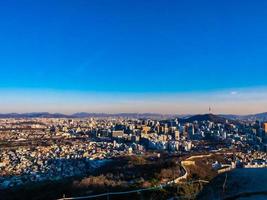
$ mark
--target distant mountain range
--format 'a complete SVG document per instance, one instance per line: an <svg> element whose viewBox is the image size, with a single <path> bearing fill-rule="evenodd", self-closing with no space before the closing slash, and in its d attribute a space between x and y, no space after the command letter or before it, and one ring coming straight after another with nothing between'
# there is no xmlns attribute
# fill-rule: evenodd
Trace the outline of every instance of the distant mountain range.
<svg viewBox="0 0 267 200"><path fill-rule="evenodd" d="M263 113L252 114L248 115L230 115L232 114L228 115L219 115L225 118L231 119L234 120L252 120L267 121L267 112L263 112Z"/></svg>
<svg viewBox="0 0 267 200"><path fill-rule="evenodd" d="M120 117L137 118L148 118L163 119L175 117L178 117L178 115L171 114L167 114L151 113L117 113L113 114L103 113L90 113L83 112L79 113L75 113L69 116L72 117L79 118L96 117Z"/></svg>
<svg viewBox="0 0 267 200"><path fill-rule="evenodd" d="M138 118L142 118L147 119L145 118L159 119L178 118L185 122L202 121L207 120L216 122L221 123L221 122L225 122L226 119L231 120L254 120L267 121L267 112L255 114L247 115L232 115L222 114L216 115L212 114L190 115L167 114L149 113L118 113L114 114L102 113L93 113L81 112L68 115L66 114L57 113L39 112L34 112L32 113L12 113L0 114L0 118L78 118L101 117L119 117Z"/></svg>
<svg viewBox="0 0 267 200"><path fill-rule="evenodd" d="M0 118L61 118L68 117L68 115L66 115L59 113L53 113L53 114L46 112L36 112L32 113L12 113L0 114Z"/></svg>
<svg viewBox="0 0 267 200"><path fill-rule="evenodd" d="M38 112L34 112L32 113L12 113L0 114L0 118L80 118L99 117L120 117L139 118L146 118L161 119L165 119L174 117L178 117L178 115L168 114L148 113L118 113L114 114L102 113L89 113L83 112L71 114L70 115L58 113ZM183 115L179 115L179 117L181 116Z"/></svg>

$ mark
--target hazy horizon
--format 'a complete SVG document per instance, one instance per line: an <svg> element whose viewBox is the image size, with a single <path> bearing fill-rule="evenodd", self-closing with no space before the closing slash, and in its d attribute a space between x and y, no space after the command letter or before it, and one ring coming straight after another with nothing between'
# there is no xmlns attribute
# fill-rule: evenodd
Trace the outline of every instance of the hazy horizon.
<svg viewBox="0 0 267 200"><path fill-rule="evenodd" d="M173 93L124 93L118 92L116 93L86 92L50 90L2 90L0 91L3 96L0 100L0 113L8 113L15 112L19 113L32 112L45 112L70 114L78 112L112 113L151 113L174 114L186 114L207 113L210 106L213 113L238 114L250 114L264 112L267 105L267 91L265 87L260 87L258 88L241 89L216 91Z"/></svg>

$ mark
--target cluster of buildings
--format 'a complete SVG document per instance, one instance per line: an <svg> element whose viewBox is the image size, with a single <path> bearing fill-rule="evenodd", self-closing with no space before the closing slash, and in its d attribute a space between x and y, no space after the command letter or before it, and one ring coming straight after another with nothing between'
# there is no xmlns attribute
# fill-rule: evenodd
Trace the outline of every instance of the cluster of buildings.
<svg viewBox="0 0 267 200"><path fill-rule="evenodd" d="M267 167L267 153L265 152L258 151L255 151L247 153L243 152L239 152L229 153L224 154L224 162L222 163L216 161L212 163L212 168L218 171L218 173L223 173L227 171L229 171L236 168L263 168Z"/></svg>
<svg viewBox="0 0 267 200"><path fill-rule="evenodd" d="M256 151L254 152L246 153L238 152L236 155L237 159L237 163L240 167L249 168L260 168L267 167L267 153L265 152Z"/></svg>
<svg viewBox="0 0 267 200"><path fill-rule="evenodd" d="M227 121L219 123L207 120L190 121L174 119L166 120L137 119L121 118L93 118L85 119L53 118L33 118L29 119L0 119L0 143L1 147L0 156L0 188L6 188L34 181L51 180L55 180L68 177L85 175L105 161L111 158L134 154L144 154L148 151L166 151L174 153L187 153L206 150L205 151L217 150L222 148L229 149L233 149L243 152L251 152L266 151L267 123L252 122L246 123L232 123ZM240 162L249 165L259 164L260 161L266 161L266 154L242 154L239 156Z"/></svg>

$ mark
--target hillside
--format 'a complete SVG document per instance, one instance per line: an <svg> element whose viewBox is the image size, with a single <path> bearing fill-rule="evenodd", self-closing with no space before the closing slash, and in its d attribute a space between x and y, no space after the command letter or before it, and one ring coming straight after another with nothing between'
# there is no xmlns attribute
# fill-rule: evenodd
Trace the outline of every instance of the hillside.
<svg viewBox="0 0 267 200"><path fill-rule="evenodd" d="M182 119L183 122L186 122L191 123L195 121L210 121L216 123L225 123L228 119L225 118L218 115L210 114L202 114L200 115L195 115L188 118ZM229 121L233 122L235 121L231 120Z"/></svg>

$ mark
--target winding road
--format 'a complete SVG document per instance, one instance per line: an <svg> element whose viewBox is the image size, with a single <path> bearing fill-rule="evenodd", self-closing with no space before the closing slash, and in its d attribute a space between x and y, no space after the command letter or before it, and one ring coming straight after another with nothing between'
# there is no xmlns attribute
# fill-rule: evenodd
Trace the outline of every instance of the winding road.
<svg viewBox="0 0 267 200"><path fill-rule="evenodd" d="M183 161L181 163L182 168L185 173L182 176L178 177L175 179L164 184L161 184L158 186L147 188L145 188L133 190L121 192L110 192L94 195L83 196L77 197L75 197L61 198L57 200L73 200L86 199L90 199L107 196L115 195L119 195L135 193L140 193L146 191L156 190L161 189L165 187L169 186L173 184L184 184L201 182L202 183L209 183L208 181L204 180L198 180L189 182L185 182L182 180L186 180L188 176L188 172ZM184 161L189 161L196 158L210 157L212 155L210 154L206 155L191 156Z"/></svg>

